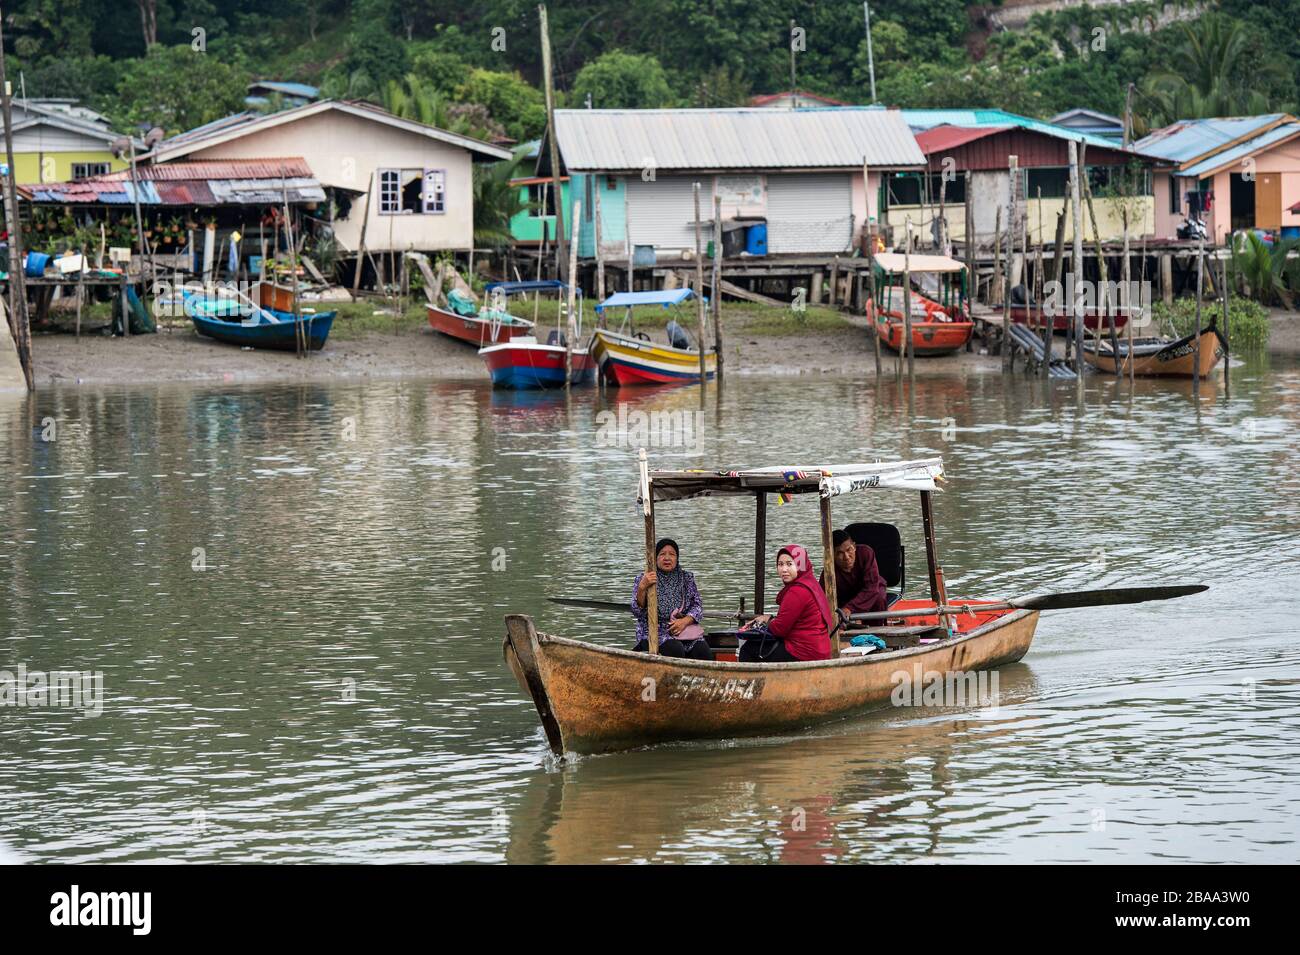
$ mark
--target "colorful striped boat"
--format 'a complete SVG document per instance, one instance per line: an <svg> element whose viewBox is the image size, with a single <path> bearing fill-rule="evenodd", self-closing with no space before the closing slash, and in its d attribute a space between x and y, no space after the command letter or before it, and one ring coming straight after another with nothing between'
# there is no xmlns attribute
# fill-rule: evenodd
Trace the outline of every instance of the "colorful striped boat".
<svg viewBox="0 0 1300 955"><path fill-rule="evenodd" d="M532 336L516 337L512 341L483 348L478 352L488 367L493 387L519 390L563 387L565 382L565 347L557 344L541 344ZM596 364L588 349L580 348L572 351L573 385L588 385L594 383Z"/></svg>
<svg viewBox="0 0 1300 955"><path fill-rule="evenodd" d="M599 328L594 334L591 351L608 385L623 386L681 384L699 381L699 351L662 345ZM716 375L716 354L711 351L705 353L706 378L711 379Z"/></svg>

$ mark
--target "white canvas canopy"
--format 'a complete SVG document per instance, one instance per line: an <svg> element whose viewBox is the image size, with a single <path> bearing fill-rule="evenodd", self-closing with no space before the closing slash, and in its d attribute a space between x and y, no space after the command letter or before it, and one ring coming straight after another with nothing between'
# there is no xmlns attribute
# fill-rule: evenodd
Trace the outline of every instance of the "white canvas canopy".
<svg viewBox="0 0 1300 955"><path fill-rule="evenodd" d="M867 490L933 491L943 474L942 459L938 457L911 461L860 463L810 466L784 466L727 471L723 470L654 471L649 474L655 500L665 501L707 496L747 495L762 492L792 494L817 492L823 498Z"/></svg>
<svg viewBox="0 0 1300 955"><path fill-rule="evenodd" d="M901 253L884 252L874 255L874 262L886 272L902 274L906 258L908 269L911 273L950 273L963 271L966 267L963 263L948 256L915 254L907 256Z"/></svg>

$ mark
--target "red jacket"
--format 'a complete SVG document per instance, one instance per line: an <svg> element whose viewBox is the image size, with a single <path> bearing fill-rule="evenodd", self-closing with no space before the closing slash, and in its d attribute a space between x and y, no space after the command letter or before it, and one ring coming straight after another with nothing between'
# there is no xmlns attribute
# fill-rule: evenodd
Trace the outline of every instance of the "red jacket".
<svg viewBox="0 0 1300 955"><path fill-rule="evenodd" d="M829 605L808 563L806 552L795 544L783 549L793 552L796 560L801 567L801 574L776 595L779 611L768 624L769 632L784 641L786 650L797 659L803 661L831 659L829 632L832 615Z"/></svg>

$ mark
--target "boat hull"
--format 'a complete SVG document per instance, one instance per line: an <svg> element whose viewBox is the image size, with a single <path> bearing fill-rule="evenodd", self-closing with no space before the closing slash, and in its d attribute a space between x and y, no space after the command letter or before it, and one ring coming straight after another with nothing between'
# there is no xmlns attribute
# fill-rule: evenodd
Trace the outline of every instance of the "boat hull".
<svg viewBox="0 0 1300 955"><path fill-rule="evenodd" d="M271 311L279 321L247 325L238 320L230 321L190 313L189 317L198 333L225 343L261 349L296 351L300 345L292 314ZM305 332L311 350L320 350L325 346L336 313L332 311L317 314L305 315L299 320Z"/></svg>
<svg viewBox="0 0 1300 955"><path fill-rule="evenodd" d="M1196 360L1194 336L1189 335L1149 354L1144 355L1135 350L1132 372L1135 376L1152 377L1207 378L1225 353L1224 341L1216 329L1202 329L1201 334L1199 367ZM1116 370L1116 356L1109 351L1108 343L1104 342L1100 353L1094 342L1087 342L1083 350L1084 359L1100 371L1113 374ZM1118 359L1121 373L1127 374L1130 368L1126 356L1126 343L1121 341Z"/></svg>
<svg viewBox="0 0 1300 955"><path fill-rule="evenodd" d="M507 342L518 336L531 336L534 330L533 323L524 319L515 318L513 323L503 322L494 323L489 319L473 316L463 316L426 304L429 325L433 330L470 344L480 347Z"/></svg>
<svg viewBox="0 0 1300 955"><path fill-rule="evenodd" d="M974 324L968 321L950 321L941 306L918 293L913 296L925 310L925 317L914 314L911 325L913 353L918 356L938 356L954 353L964 348L973 336ZM904 317L901 310L877 309L874 302L868 301L866 313L883 345L894 352L901 352L905 336Z"/></svg>
<svg viewBox="0 0 1300 955"><path fill-rule="evenodd" d="M494 388L527 390L563 387L565 382L565 348L558 346L514 341L485 348L479 352L486 365ZM572 354L573 385L591 385L595 378L595 361L586 349L575 349Z"/></svg>
<svg viewBox="0 0 1300 955"><path fill-rule="evenodd" d="M691 383L699 381L699 351L692 349L680 349L659 345L600 329L595 332L592 344L592 353L606 382L616 387ZM716 354L711 351L705 353L705 379L712 379L716 373Z"/></svg>
<svg viewBox="0 0 1300 955"><path fill-rule="evenodd" d="M1036 611L1010 611L971 630L933 644L857 657L805 663L749 664L651 656L538 633L527 615L506 616L507 632L503 648L506 662L536 707L551 748L556 754L609 752L673 741L728 738L788 732L888 703L904 672L915 680L934 672L945 674L989 669L1020 660L1030 648L1038 618Z"/></svg>

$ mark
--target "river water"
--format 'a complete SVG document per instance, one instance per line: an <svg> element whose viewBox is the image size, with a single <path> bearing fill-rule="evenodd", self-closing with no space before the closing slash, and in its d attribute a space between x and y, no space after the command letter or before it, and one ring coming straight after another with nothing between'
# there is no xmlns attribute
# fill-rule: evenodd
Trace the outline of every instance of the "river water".
<svg viewBox="0 0 1300 955"><path fill-rule="evenodd" d="M497 394L477 384L406 381L266 387L64 388L0 405L0 670L101 672L102 697L78 707L0 706L0 855L34 861L632 862L637 861L1296 861L1300 821L1300 447L1300 366L1260 360L1234 370L1231 400L1212 382L1194 408L1188 383L1090 379L1084 388L988 373L921 378L912 394L892 380L732 378L720 396L691 388L626 396L620 433L613 399ZM1029 655L999 672L997 705L884 709L787 737L666 747L557 763L549 756L534 710L502 663L503 613L530 612L546 632L628 645L631 617L559 608L544 599L559 593L626 599L643 553L633 447L639 413L670 412L651 436L653 464L716 467L942 455L950 478L934 509L950 594L980 598L1109 585L1204 581L1211 591L1182 601L1044 614ZM705 499L659 506L659 530L676 538L710 608L731 610L752 588L752 502ZM915 495L881 492L836 499L836 521L894 520L909 550L909 594L925 594L924 549ZM817 504L809 497L770 510L769 543L818 543Z"/></svg>

